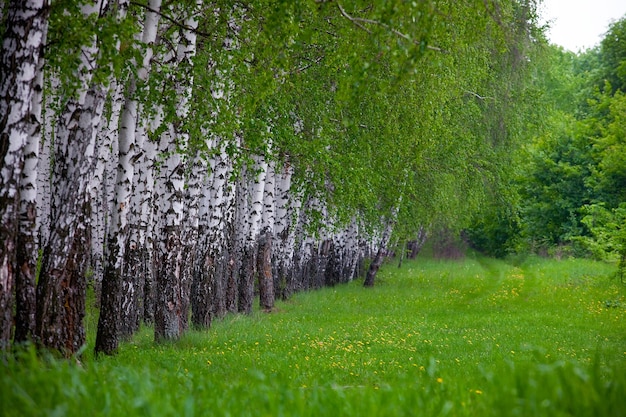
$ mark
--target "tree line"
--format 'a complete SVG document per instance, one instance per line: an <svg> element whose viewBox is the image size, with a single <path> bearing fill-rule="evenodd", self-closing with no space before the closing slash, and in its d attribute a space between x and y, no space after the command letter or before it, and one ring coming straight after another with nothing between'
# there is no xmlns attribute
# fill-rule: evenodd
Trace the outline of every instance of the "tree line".
<svg viewBox="0 0 626 417"><path fill-rule="evenodd" d="M114 354L121 338L130 337L143 321L154 325L155 341L178 339L189 327L206 328L229 312L250 313L257 293L261 309L272 310L276 297L287 298L295 292L349 281L369 270L365 284L373 285L377 268L391 247L410 240L414 252L427 234L439 227L461 227L499 189L521 136L524 110L534 105L531 81L536 51L545 41L537 24L534 0L416 1L335 1L69 0L0 1L3 38L0 86L0 219L0 347L29 340L70 357L86 343L83 322L88 285L93 285L100 307L95 353Z"/></svg>
<svg viewBox="0 0 626 417"><path fill-rule="evenodd" d="M544 49L535 83L542 111L537 117L538 122L520 150L517 172L509 182L511 193L483 212L471 232L473 240L479 248L493 255L502 256L512 252L533 252L551 256L567 256L588 257L618 263L618 273L622 278L626 264L626 122L625 94L626 90L626 16L611 23L598 46L578 53L566 51L555 45Z"/></svg>

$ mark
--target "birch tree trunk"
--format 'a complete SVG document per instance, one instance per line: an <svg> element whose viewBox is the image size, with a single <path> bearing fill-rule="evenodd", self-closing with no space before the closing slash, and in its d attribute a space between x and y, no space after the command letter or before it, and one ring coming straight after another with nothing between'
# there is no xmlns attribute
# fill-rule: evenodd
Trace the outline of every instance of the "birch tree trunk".
<svg viewBox="0 0 626 417"><path fill-rule="evenodd" d="M102 280L104 271L107 226L110 222L110 213L115 210L114 193L117 173L118 135L120 116L125 99L123 84L112 79L112 99L111 112L107 123L101 123L100 131L96 137L95 166L93 175L90 180L89 189L91 204L91 212L90 223L92 232L91 253L91 266L93 273L93 283L98 305L100 301Z"/></svg>
<svg viewBox="0 0 626 417"><path fill-rule="evenodd" d="M91 207L88 188L94 168L95 139L101 122L105 100L108 92L108 84L91 83L99 49L97 40L93 39L92 44L83 47L81 67L78 71L82 86L77 97L69 100L59 118L55 141L55 152L52 191L53 196L51 208L50 236L44 249L39 282L37 288L36 338L42 345L69 355L78 351L85 341L85 333L82 322L85 313L86 269L91 251L91 241L89 220ZM94 5L83 6L83 11L86 16L98 15L101 19L110 10L103 0ZM119 11L125 10L124 2L119 1Z"/></svg>
<svg viewBox="0 0 626 417"><path fill-rule="evenodd" d="M141 196L141 203L139 217L139 222L137 226L139 236L137 241L139 246L138 255L142 264L143 288L139 289L142 291L143 315L143 321L150 324L154 323L155 301L155 265L156 261L155 250L155 220L154 191L155 181L154 177L156 156L157 156L157 144L150 140L146 136L145 129L140 128L139 135L143 137L142 141L143 155L138 184L138 191L136 195Z"/></svg>
<svg viewBox="0 0 626 417"><path fill-rule="evenodd" d="M49 234L50 206L51 202L50 189L51 164L52 126L54 122L51 113L48 109L50 105L48 96L45 92L44 87L44 98L43 109L44 109L42 129L38 155L37 190L37 223L38 245L40 249L44 246ZM43 81L46 82L46 77Z"/></svg>
<svg viewBox="0 0 626 417"><path fill-rule="evenodd" d="M40 52L46 34L49 9L48 0L13 0L9 2L0 60L0 254L0 350L7 348L9 344L12 330L13 298L17 261L16 257L18 234L18 205L20 177L24 160L24 151L30 132L30 115Z"/></svg>
<svg viewBox="0 0 626 417"><path fill-rule="evenodd" d="M311 289L311 280L317 270L311 267L315 264L314 254L316 245L315 239L306 231L307 223L307 211L310 210L311 200L310 198L304 202L295 230L293 242L295 247L294 252L294 271L291 289L291 293Z"/></svg>
<svg viewBox="0 0 626 417"><path fill-rule="evenodd" d="M232 186L234 196L230 205L225 212L225 220L226 230L225 247L228 248L227 261L227 267L225 273L226 288L225 293L226 298L225 302L227 312L234 313L238 311L238 299L239 277L241 266L241 254L245 238L245 228L248 223L242 222L245 215L246 199L242 184L243 180L241 178Z"/></svg>
<svg viewBox="0 0 626 417"><path fill-rule="evenodd" d="M368 269L363 285L366 287L370 287L374 286L376 275L384 260L387 255L387 247L389 243L397 214L397 209L394 208L391 218L387 220L377 251Z"/></svg>
<svg viewBox="0 0 626 417"><path fill-rule="evenodd" d="M155 340L174 340L179 338L185 330L186 314L181 271L182 265L182 246L184 190L184 157L179 154L175 141L176 135L172 125L161 137L161 153L168 155L162 166L159 181L160 192L159 213L161 226L158 238L159 262L157 276L155 319Z"/></svg>
<svg viewBox="0 0 626 417"><path fill-rule="evenodd" d="M137 298L143 286L139 278L139 274L125 274L127 270L125 264L126 254L129 250L129 216L133 188L136 135L139 103L136 97L136 81L133 77L130 81L122 111L119 133L119 153L115 189L115 207L111 214L107 238L106 254L102 287L102 298L95 349L95 353L113 354L117 351L121 329L127 335L131 334L138 326ZM150 2L150 9L145 16L143 43L148 45L146 56L150 54L149 49L156 37L160 0ZM147 69L144 65L142 73L147 73Z"/></svg>
<svg viewBox="0 0 626 417"><path fill-rule="evenodd" d="M302 202L301 195L291 191L291 180L294 169L288 162L283 170L280 180L277 182L276 199L276 210L275 237L276 245L274 265L276 269L275 286L278 295L284 300L288 299L294 291L294 255L296 244L296 235L298 230L297 226L300 222L301 202Z"/></svg>
<svg viewBox="0 0 626 417"><path fill-rule="evenodd" d="M257 244L260 230L263 207L263 199L267 169L267 162L261 157L257 156L255 159L255 165L250 177L250 182L249 195L250 201L246 215L247 231L241 257L242 262L239 285L238 311L251 315L254 295L254 283L256 272L256 261L258 249Z"/></svg>
<svg viewBox="0 0 626 417"><path fill-rule="evenodd" d="M33 88L34 92L32 100L30 133L24 151L24 165L21 178L20 189L20 217L17 250L16 302L15 335L14 339L16 343L22 342L32 339L35 331L35 322L36 300L35 292L36 280L36 272L39 253L37 218L37 185L38 163L42 129L43 79L44 75L43 70L44 59L40 56L37 68L37 75ZM44 43L47 30L44 28Z"/></svg>
<svg viewBox="0 0 626 417"><path fill-rule="evenodd" d="M197 267L198 263L198 245L200 226L200 214L201 206L206 204L200 196L209 174L209 166L204 158L198 150L195 156L187 182L186 208L187 206L185 235L184 242L185 247L183 263L185 266L183 273L187 282L191 283L190 292L190 300L192 315L192 324L197 328L204 328L210 326L210 287L206 287L200 288L199 284ZM193 314L202 312L198 315Z"/></svg>
<svg viewBox="0 0 626 417"><path fill-rule="evenodd" d="M205 198L200 199L198 210L198 241L195 248L196 255L194 261L194 266L191 293L191 314L192 325L197 329L206 329L210 327L212 319L211 302L212 287L214 286L213 279L215 276L215 260L211 258L211 247L209 221L211 212L210 205L211 196L210 185L213 181L215 176L215 168L213 168L210 175L205 176L201 186Z"/></svg>
<svg viewBox="0 0 626 417"><path fill-rule="evenodd" d="M178 100L176 115L177 123L169 122L166 130L161 137L161 151L166 157L161 169L160 184L162 190L159 211L161 229L159 247L159 270L157 278L157 295L155 313L155 341L179 339L186 329L189 304L189 295L190 283L185 282L182 263L184 243L183 238L185 167L185 160L179 150L187 148L188 135L178 129L179 122L185 119L188 113L193 79L189 79L186 85L180 80L175 81ZM175 58L175 66L183 73L190 73L193 67L192 60L196 51L196 30L198 22L194 17L202 2L197 1L185 20L185 28L182 32Z"/></svg>
<svg viewBox="0 0 626 417"><path fill-rule="evenodd" d="M228 141L233 140L238 147L241 140L241 136L233 132L233 139L212 133L208 148L216 150L216 156L209 161L211 175L204 184L205 192L199 209L199 239L197 247L197 257L193 296L192 317L195 326L199 328L209 327L213 317L223 317L228 310L236 311L236 283L239 270L232 244L235 234L228 232L233 228L236 186L228 183L233 170L233 159L227 152ZM233 116L233 127L240 123L233 98L235 85L231 74L237 71L234 52L240 48L241 28L240 22L245 21L245 10L239 5L233 4L229 9L216 11L214 24L223 28L225 32L220 48L209 60L211 98L216 102L211 127L219 122L222 112ZM227 14L227 20L222 19ZM234 291L227 291L230 287Z"/></svg>
<svg viewBox="0 0 626 417"><path fill-rule="evenodd" d="M119 159L115 187L115 205L110 217L109 227L107 232L104 271L102 286L101 304L95 348L96 355L100 353L111 354L117 352L120 324L120 301L124 254L127 248L128 224L128 213L130 206L130 198L132 191L132 181L134 173L134 167L131 161L134 155L135 128L137 117L137 102L132 98L134 82L131 82L131 90L125 102L121 120L119 139Z"/></svg>
<svg viewBox="0 0 626 417"><path fill-rule="evenodd" d="M274 306L275 300L274 281L272 263L272 246L274 231L276 201L275 192L275 177L273 163L269 163L267 167L263 196L263 210L261 222L261 229L258 241L257 270L259 285L260 308L270 312Z"/></svg>

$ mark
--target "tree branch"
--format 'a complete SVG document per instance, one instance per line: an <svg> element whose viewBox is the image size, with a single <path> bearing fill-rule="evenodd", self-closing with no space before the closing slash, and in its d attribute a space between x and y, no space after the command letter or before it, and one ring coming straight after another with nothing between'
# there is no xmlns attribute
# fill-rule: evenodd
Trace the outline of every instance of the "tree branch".
<svg viewBox="0 0 626 417"><path fill-rule="evenodd" d="M473 92L468 90L464 90L465 94L474 96L475 97L481 100L489 100L487 99L495 100L494 97L486 96L482 96L475 92Z"/></svg>
<svg viewBox="0 0 626 417"><path fill-rule="evenodd" d="M146 4L144 4L131 0L128 4L141 7L149 11L158 15L164 19L172 23L176 26L182 29L187 30L205 38L210 38L210 34L201 31L184 24L158 10L152 8Z"/></svg>
<svg viewBox="0 0 626 417"><path fill-rule="evenodd" d="M374 25L381 26L390 31L396 35L406 40L415 45L421 45L421 41L413 39L408 35L403 33L396 29L386 24L379 21L370 19L355 17L348 14L337 0L337 5L340 12L345 18L349 20L358 27L370 34L372 33L369 29L362 24L361 23L369 24ZM427 49L443 53L447 53L449 52L440 48L430 45L426 45Z"/></svg>

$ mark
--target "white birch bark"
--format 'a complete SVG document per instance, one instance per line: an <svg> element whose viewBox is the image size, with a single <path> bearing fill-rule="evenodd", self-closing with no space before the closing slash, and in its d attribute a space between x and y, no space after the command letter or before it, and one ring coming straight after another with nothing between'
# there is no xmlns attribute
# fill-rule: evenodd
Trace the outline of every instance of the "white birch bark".
<svg viewBox="0 0 626 417"><path fill-rule="evenodd" d="M45 93L46 88L49 90L55 87L48 85L44 89L43 120L41 137L39 147L37 182L37 209L38 243L40 248L44 246L47 240L49 232L50 209L51 203L50 187L51 169L51 153L53 117L54 112L50 110L51 105L49 95ZM49 81L48 73L46 77Z"/></svg>
<svg viewBox="0 0 626 417"><path fill-rule="evenodd" d="M192 317L197 328L208 327L213 316L221 317L229 310L236 311L236 285L239 269L236 264L240 259L235 256L234 243L235 235L231 232L234 225L234 206L236 186L228 181L233 169L233 161L226 152L228 138L209 135L211 144L207 148L216 150L216 157L209 160L211 176L204 184L206 198L201 201L200 212L199 241L198 247L192 306ZM233 96L235 85L230 75L234 70L233 51L239 48L239 34L241 27L238 22L244 21L245 10L237 5L233 6L225 11L214 9L215 25L221 25L224 13L228 13L225 30L226 35L222 43L223 50L211 60L208 68L211 74L210 92L215 104L208 129L218 122L223 112L234 116L234 124L238 124L237 113L234 109ZM233 140L239 144L241 138L236 133Z"/></svg>
<svg viewBox="0 0 626 417"><path fill-rule="evenodd" d="M117 351L120 334L128 336L138 329L139 324L138 301L139 293L143 291L143 285L136 262L129 267L125 263L127 251L137 251L137 240L130 245L130 212L132 200L135 171L134 161L136 152L138 111L139 105L136 95L137 80L131 76L120 118L117 166L114 198L115 204L108 227L102 298L95 349L96 353L112 354ZM155 41L160 7L160 1L152 1L149 5L151 9L146 12L142 40L148 46L144 54L143 65L148 65L151 54L151 44ZM139 75L146 78L149 68L142 67Z"/></svg>
<svg viewBox="0 0 626 417"><path fill-rule="evenodd" d="M133 196L139 196L140 202L138 217L138 223L135 229L136 237L131 236L131 249L134 241L138 246L138 254L141 264L140 268L144 287L139 289L142 294L142 300L143 320L147 323L154 323L155 276L154 272L155 256L155 213L154 197L155 177L154 173L158 147L156 143L148 138L144 129L140 127L138 133L142 144L143 154L141 164L138 168L139 177L137 183L137 191Z"/></svg>
<svg viewBox="0 0 626 417"><path fill-rule="evenodd" d="M221 154L215 165L213 182L211 188L211 210L209 227L210 233L210 247L218 269L214 279L213 300L215 315L222 316L227 312L226 297L226 289L228 285L229 267L233 267L230 259L232 246L227 243L227 226L232 223L235 198L235 185L228 182L233 170L232 161L226 152L225 144L220 143Z"/></svg>
<svg viewBox="0 0 626 417"><path fill-rule="evenodd" d="M374 284L376 275L384 259L387 255L387 247L389 244L398 213L398 208L394 206L390 217L386 219L383 219L384 228L374 257L367 272L364 282L364 287L372 287Z"/></svg>
<svg viewBox="0 0 626 417"><path fill-rule="evenodd" d="M272 256L275 218L276 196L275 194L276 182L274 162L267 163L267 168L263 193L263 205L258 244L257 272L259 284L259 291L260 307L269 312L274 306L275 299L274 280L272 264Z"/></svg>
<svg viewBox="0 0 626 417"><path fill-rule="evenodd" d="M209 232L210 200L210 185L213 181L215 171L214 168L209 171L211 173L204 176L199 188L204 197L198 199L197 243L193 249L195 253L191 293L191 308L192 314L191 318L194 328L199 329L210 328L212 318L211 303L212 284L211 280L214 276L214 269L215 265L213 260L209 258L210 248ZM209 169L209 164L204 162L205 169Z"/></svg>
<svg viewBox="0 0 626 417"><path fill-rule="evenodd" d="M290 197L291 184L291 180L293 173L293 168L289 163L285 163L285 165L280 171L280 175L276 175L275 194L276 199L274 228L273 261L275 281L275 291L283 300L289 297L291 281L293 270L293 246L289 247L290 238L294 235L295 229L293 221L293 217L299 215L296 212L300 201L296 195Z"/></svg>
<svg viewBox="0 0 626 417"><path fill-rule="evenodd" d="M187 188L185 197L186 221L183 240L184 244L183 257L183 280L190 285L189 291L189 295L192 314L192 324L197 328L209 327L198 324L194 313L200 299L200 294L195 290L198 290L198 272L196 268L198 255L197 250L198 246L200 217L199 216L201 201L201 192L208 176L208 163L198 150L193 160L187 181ZM202 300L204 305L209 305L209 300L208 293Z"/></svg>
<svg viewBox="0 0 626 417"><path fill-rule="evenodd" d="M155 180L154 175L158 144L147 137L148 125L148 119L144 116L145 110L140 102L138 108L138 119L136 136L137 148L141 153L138 158L135 183L136 191L131 198L131 205L134 216L129 245L130 251L126 264L127 270L125 274L130 277L139 276L136 292L141 294L141 298L138 302L141 318L148 323L154 322L154 272L153 268L154 260L154 207L153 200ZM142 37L142 42L147 45L143 58L142 64L138 71L139 80L145 84L149 78L152 66L153 46L156 42L160 18L159 12L161 8L162 0L150 0L148 6L152 11L146 12Z"/></svg>
<svg viewBox="0 0 626 417"><path fill-rule="evenodd" d="M348 282L356 278L356 273L359 261L363 255L362 256L359 240L359 225L355 216L353 217L345 234L346 236L345 243L342 249L342 256L343 260L342 267L342 275Z"/></svg>
<svg viewBox="0 0 626 417"><path fill-rule="evenodd" d="M24 164L20 184L20 198L19 231L17 249L17 259L18 269L16 279L16 293L15 342L23 342L33 338L35 331L35 296L36 272L39 252L37 220L37 177L38 171L39 149L42 136L42 118L44 67L44 58L40 56L37 68L37 74L33 87L32 105L30 115L30 133L24 151ZM46 42L47 24L45 25L43 45Z"/></svg>
<svg viewBox="0 0 626 417"><path fill-rule="evenodd" d="M246 223L244 234L244 239L241 254L241 268L239 284L239 289L238 310L249 315L252 311L254 291L254 281L256 273L257 244L260 231L263 208L263 197L265 185L265 179L267 171L267 162L260 156L253 157L255 163L251 170L248 171L249 175L246 176L249 200L246 211L242 206L240 209L240 219Z"/></svg>
<svg viewBox="0 0 626 417"><path fill-rule="evenodd" d="M159 269L157 279L157 294L155 316L155 340L161 340L178 339L185 330L184 303L181 297L183 283L181 281L182 257L182 232L184 213L184 158L178 151L176 141L176 133L172 125L162 134L160 146L160 153L167 155L162 165L158 183L159 189L158 193L159 203L158 207L160 228L158 240L159 260Z"/></svg>
<svg viewBox="0 0 626 417"><path fill-rule="evenodd" d="M196 318L198 327L206 327L210 324L211 316L223 317L227 310L227 297L228 280L231 270L230 256L234 254L227 242L227 233L229 226L233 224L233 215L235 196L235 185L228 182L233 170L232 161L226 152L226 142L221 138L217 138L214 146L220 151L214 160L212 172L205 185L207 197L200 206L200 233L198 265L198 288L200 297L209 297L209 299L198 300Z"/></svg>
<svg viewBox="0 0 626 417"><path fill-rule="evenodd" d="M96 137L95 168L89 184L89 197L91 201L91 216L90 220L91 230L91 265L96 293L99 298L104 268L104 255L107 226L110 220L110 212L114 210L115 204L113 196L115 187L118 144L118 135L120 116L125 99L124 98L123 84L113 79L111 91L113 90L111 110L107 123L101 123L100 131ZM116 152L112 152L113 144Z"/></svg>
<svg viewBox="0 0 626 417"><path fill-rule="evenodd" d="M315 273L315 269L311 268L314 263L314 254L316 251L316 241L312 235L306 230L307 224L306 211L302 208L294 234L294 242L296 246L294 253L295 272L291 284L290 293L311 289L311 281L312 277Z"/></svg>
<svg viewBox="0 0 626 417"><path fill-rule="evenodd" d="M247 202L243 178L245 175L245 169L239 173L239 177L234 184L231 184L230 189L232 193L230 204L226 206L224 219L226 231L225 247L228 247L228 256L225 280L226 282L226 310L229 312L238 312L238 304L239 276L241 268L241 256L245 242L247 222L244 221L247 211ZM237 144L241 144L241 138L237 136Z"/></svg>
<svg viewBox="0 0 626 417"><path fill-rule="evenodd" d="M182 267L184 241L183 230L185 170L185 158L179 151L187 147L188 136L175 127L174 123L170 122L161 138L161 152L166 155L161 171L160 180L162 192L160 198L159 211L161 226L159 249L159 273L157 279L157 296L155 314L155 340L165 340L178 339L187 328L187 315L190 283L185 282ZM181 75L188 75L194 66L192 61L196 51L196 30L198 23L194 13L201 7L201 1L198 0L185 21L186 28L182 30L174 62ZM175 88L178 100L176 118L183 121L188 113L193 79L188 79L186 85L177 79Z"/></svg>
<svg viewBox="0 0 626 417"><path fill-rule="evenodd" d="M99 49L97 41L94 37L91 44L84 46L81 55L82 61L78 71L81 86L76 97L69 100L60 116L55 139L55 158L52 187L51 226L49 239L44 249L40 278L37 289L37 337L43 345L60 351L67 355L77 351L85 342L85 333L83 325L86 280L85 275L91 244L89 221L90 202L88 189L94 166L95 142L102 118L105 101L108 93L109 83L102 84L91 82ZM101 17L112 10L104 0L95 4L82 6L85 16L97 15ZM128 3L120 0L116 9L121 17Z"/></svg>
<svg viewBox="0 0 626 417"><path fill-rule="evenodd" d="M47 0L32 0L25 2L21 0L11 0L8 5L8 12L5 20L6 28L3 39L0 60L0 286L0 350L8 347L12 325L13 297L16 266L16 246L18 227L18 189L23 161L24 150L29 136L30 123L29 119L34 91L33 86L36 77L40 50L44 42L49 10Z"/></svg>
<svg viewBox="0 0 626 417"><path fill-rule="evenodd" d="M104 270L102 286L102 297L95 349L96 353L111 354L117 352L120 324L119 309L120 287L122 279L124 253L126 249L128 230L128 216L134 171L134 166L131 160L134 156L135 136L137 113L137 102L132 97L133 91L129 91L122 112L119 135L118 162L115 186L115 205L110 215L106 240L106 255L104 261ZM132 87L135 82L131 82Z"/></svg>

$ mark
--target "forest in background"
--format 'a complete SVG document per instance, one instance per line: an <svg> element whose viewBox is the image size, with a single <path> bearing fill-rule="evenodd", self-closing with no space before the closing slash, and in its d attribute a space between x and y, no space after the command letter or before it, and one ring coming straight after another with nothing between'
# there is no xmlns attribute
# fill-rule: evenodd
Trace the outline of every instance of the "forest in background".
<svg viewBox="0 0 626 417"><path fill-rule="evenodd" d="M509 253L528 252L551 256L590 257L599 260L619 262L619 273L622 277L626 259L626 111L626 16L611 23L600 45L577 54L553 45L544 48L534 83L538 90L537 104L541 109L541 126L534 134L524 138L517 152L514 173L508 183L513 191L488 205L470 229L470 241L487 254L503 257Z"/></svg>
<svg viewBox="0 0 626 417"><path fill-rule="evenodd" d="M626 81L625 19L615 22L598 48L576 55L547 44L533 0L417 1L142 1L0 0L3 40L0 87L0 202L0 346L28 340L70 356L86 342L83 324L87 284L95 286L100 307L96 353L115 353L120 339L130 337L143 321L154 325L156 341L179 339L188 327L208 328L212 320L231 312L250 313L256 294L263 308L271 311L276 297L289 298L294 292L348 281L366 274L365 285L373 285L377 269L388 254L416 254L427 236L444 246L461 238L485 253L497 256L530 251L555 255L591 256L608 260L624 259L625 132L623 87Z"/></svg>

